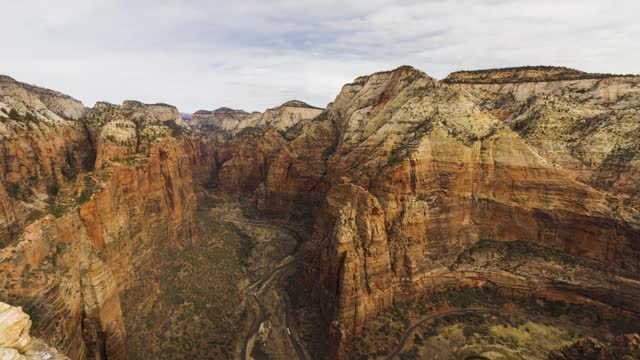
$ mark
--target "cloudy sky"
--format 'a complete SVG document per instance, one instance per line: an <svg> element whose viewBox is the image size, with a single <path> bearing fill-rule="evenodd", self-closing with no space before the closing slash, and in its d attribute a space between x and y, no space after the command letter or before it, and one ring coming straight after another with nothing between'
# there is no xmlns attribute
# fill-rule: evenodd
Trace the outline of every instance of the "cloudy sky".
<svg viewBox="0 0 640 360"><path fill-rule="evenodd" d="M22 81L55 89L70 94L91 107L98 99L118 103L126 99L175 104L184 113L224 106L261 111L295 98L321 107L332 101L343 85L357 76L410 64L439 79L456 70L525 65L562 65L595 72L640 73L640 0L394 0L243 0L221 1L185 0L0 0L2 31L0 46L0 72Z"/></svg>

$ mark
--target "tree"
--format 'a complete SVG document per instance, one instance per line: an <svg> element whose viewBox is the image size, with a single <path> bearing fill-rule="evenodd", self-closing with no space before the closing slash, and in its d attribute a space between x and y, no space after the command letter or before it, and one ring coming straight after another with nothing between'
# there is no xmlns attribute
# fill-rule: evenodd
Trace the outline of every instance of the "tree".
<svg viewBox="0 0 640 360"><path fill-rule="evenodd" d="M11 109L8 115L10 116L8 117L15 120L19 120L20 119L20 115L15 109Z"/></svg>

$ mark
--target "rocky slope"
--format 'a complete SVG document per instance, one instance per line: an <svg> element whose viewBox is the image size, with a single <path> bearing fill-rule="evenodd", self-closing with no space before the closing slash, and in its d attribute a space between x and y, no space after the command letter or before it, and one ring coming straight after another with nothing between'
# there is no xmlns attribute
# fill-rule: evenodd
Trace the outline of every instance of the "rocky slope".
<svg viewBox="0 0 640 360"><path fill-rule="evenodd" d="M636 334L616 336L612 341L605 343L593 338L582 340L572 345L553 351L548 358L550 360L597 360L614 359L629 360L640 359L640 335Z"/></svg>
<svg viewBox="0 0 640 360"><path fill-rule="evenodd" d="M622 197L625 203L638 208L639 200L637 191L640 165L640 126L637 120L640 100L640 76L608 76L600 74L575 73L563 68L544 68L529 76L526 71L510 70L455 73L443 80L455 88L461 90L484 109L490 112L508 125L550 163L568 171L578 180L597 189ZM521 72L527 74L518 77L512 74ZM504 78L509 76L510 80L505 83Z"/></svg>

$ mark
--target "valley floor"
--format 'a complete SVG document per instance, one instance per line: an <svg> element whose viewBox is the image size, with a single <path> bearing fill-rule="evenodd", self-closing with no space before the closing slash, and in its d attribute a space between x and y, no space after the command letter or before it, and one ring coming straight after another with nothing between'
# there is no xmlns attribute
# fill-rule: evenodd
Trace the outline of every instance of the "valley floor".
<svg viewBox="0 0 640 360"><path fill-rule="evenodd" d="M288 312L286 294L283 288L283 281L290 275L288 266L294 259L293 255L297 249L299 239L296 234L277 222L249 218L243 212L239 202L202 193L199 200L198 221L198 234L192 244L178 250L168 251L162 256L161 285L159 298L148 315L127 325L130 338L130 357L137 359L169 359L190 356L205 359L241 358L250 359L290 359L298 353L304 358L304 351L295 338L295 329L287 330ZM151 331L158 333L158 343L149 342L146 334Z"/></svg>

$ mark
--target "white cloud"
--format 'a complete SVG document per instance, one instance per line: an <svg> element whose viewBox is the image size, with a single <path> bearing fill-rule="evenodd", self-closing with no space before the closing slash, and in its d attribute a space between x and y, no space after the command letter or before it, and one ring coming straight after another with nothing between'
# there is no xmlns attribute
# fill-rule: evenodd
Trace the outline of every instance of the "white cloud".
<svg viewBox="0 0 640 360"><path fill-rule="evenodd" d="M262 110L295 97L321 107L333 99L342 85L357 76L406 64L413 65L438 78L459 69L541 64L564 65L595 72L638 73L640 26L635 19L640 10L638 0L620 0L615 3L591 0L510 0L348 1L238 0L234 1L176 0L62 0L54 2L42 0L0 0L4 36L0 56L0 73L65 92L91 105L98 100L117 102L131 98L149 102L165 102L175 104L183 111L229 106L249 110Z"/></svg>

